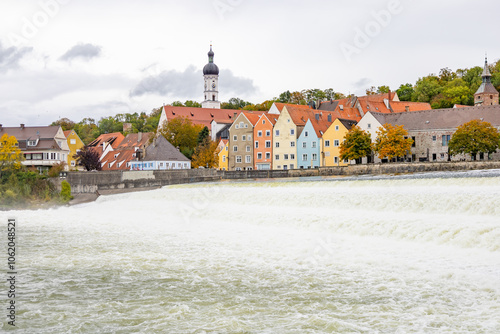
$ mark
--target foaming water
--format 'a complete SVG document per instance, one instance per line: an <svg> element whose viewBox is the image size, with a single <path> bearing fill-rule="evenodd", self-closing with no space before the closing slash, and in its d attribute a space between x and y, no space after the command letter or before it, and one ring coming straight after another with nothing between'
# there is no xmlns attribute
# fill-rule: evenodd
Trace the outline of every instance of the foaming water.
<svg viewBox="0 0 500 334"><path fill-rule="evenodd" d="M223 183L171 186L154 191L101 197L94 203L45 211L20 211L12 213L18 220L19 311L18 316L19 333L246 333L459 332L492 333L500 331L500 177L479 172L435 174L431 177L353 178L340 182L328 180Z"/></svg>

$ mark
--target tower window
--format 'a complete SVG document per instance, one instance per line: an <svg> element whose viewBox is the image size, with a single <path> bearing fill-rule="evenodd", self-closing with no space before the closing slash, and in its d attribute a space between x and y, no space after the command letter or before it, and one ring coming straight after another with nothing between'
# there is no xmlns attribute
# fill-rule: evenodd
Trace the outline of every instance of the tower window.
<svg viewBox="0 0 500 334"><path fill-rule="evenodd" d="M212 96L212 101L215 101L215 95Z"/></svg>

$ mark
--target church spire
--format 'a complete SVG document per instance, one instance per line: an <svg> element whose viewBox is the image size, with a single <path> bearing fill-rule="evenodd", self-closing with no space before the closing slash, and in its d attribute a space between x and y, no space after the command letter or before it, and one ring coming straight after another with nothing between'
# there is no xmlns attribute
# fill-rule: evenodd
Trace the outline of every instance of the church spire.
<svg viewBox="0 0 500 334"><path fill-rule="evenodd" d="M484 82L491 82L491 75L488 64L487 60L487 56L485 56L485 63L482 75L483 81Z"/></svg>

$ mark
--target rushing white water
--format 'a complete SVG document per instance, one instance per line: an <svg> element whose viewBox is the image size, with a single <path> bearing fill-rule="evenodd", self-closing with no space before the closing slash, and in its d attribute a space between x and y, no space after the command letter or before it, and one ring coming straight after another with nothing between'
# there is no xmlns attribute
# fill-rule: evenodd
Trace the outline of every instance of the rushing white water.
<svg viewBox="0 0 500 334"><path fill-rule="evenodd" d="M500 177L479 172L435 174L432 178L390 178L337 181L328 180L299 182L241 182L171 186L153 191L101 197L94 203L43 211L19 211L1 214L18 219L18 333L29 333L373 333L442 332L455 333L500 333ZM2 331L10 329L4 321Z"/></svg>

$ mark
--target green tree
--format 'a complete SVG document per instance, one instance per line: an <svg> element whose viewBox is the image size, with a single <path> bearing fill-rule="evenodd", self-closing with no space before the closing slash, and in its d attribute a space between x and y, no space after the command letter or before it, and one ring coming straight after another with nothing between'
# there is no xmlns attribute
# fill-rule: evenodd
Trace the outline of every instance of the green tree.
<svg viewBox="0 0 500 334"><path fill-rule="evenodd" d="M405 138L408 136L408 132L404 128L403 126L394 126L387 123L377 130L377 137L375 142L374 149L378 154L380 159L389 158L387 159L391 160L398 157L403 157L409 152L414 141L410 138Z"/></svg>
<svg viewBox="0 0 500 334"><path fill-rule="evenodd" d="M3 171L8 170L17 170L21 168L21 163L24 159L24 156L18 146L18 142L16 138L5 133L0 139L0 176Z"/></svg>
<svg viewBox="0 0 500 334"><path fill-rule="evenodd" d="M57 121L52 122L50 125L51 126L61 126L61 127L63 131L71 130L74 128L75 124L76 123L67 118L62 118Z"/></svg>
<svg viewBox="0 0 500 334"><path fill-rule="evenodd" d="M65 180L63 180L61 184L61 187L60 198L63 203L66 203L70 201L73 197L71 194L71 185Z"/></svg>
<svg viewBox="0 0 500 334"><path fill-rule="evenodd" d="M291 94L289 90L286 91L280 94L277 100L277 102L284 103L290 103L291 99Z"/></svg>
<svg viewBox="0 0 500 334"><path fill-rule="evenodd" d="M430 102L432 98L439 94L441 92L442 88L439 82L439 78L433 75L429 75L429 76L418 79L416 85L414 89L415 93L413 100L419 102Z"/></svg>
<svg viewBox="0 0 500 334"><path fill-rule="evenodd" d="M84 118L79 122L75 124L74 129L82 141L86 144L87 144L96 139L101 133L94 119L90 118Z"/></svg>
<svg viewBox="0 0 500 334"><path fill-rule="evenodd" d="M206 126L199 132L197 141L198 145L204 142L205 139L209 137L209 130L207 126Z"/></svg>
<svg viewBox="0 0 500 334"><path fill-rule="evenodd" d="M360 163L361 158L371 155L372 149L372 144L371 137L370 133L366 132L357 126L353 126L348 132L345 136L343 141L340 146L340 156L341 160L347 159L352 160L356 160L357 163Z"/></svg>
<svg viewBox="0 0 500 334"><path fill-rule="evenodd" d="M412 84L408 83L405 84L401 84L399 88L396 91L401 102L402 101L412 101L412 98L415 92Z"/></svg>
<svg viewBox="0 0 500 334"><path fill-rule="evenodd" d="M451 155L464 154L470 154L472 159L475 160L476 154L480 152L490 154L495 152L499 148L500 142L500 132L489 123L476 119L459 126L449 142L449 151Z"/></svg>
<svg viewBox="0 0 500 334"><path fill-rule="evenodd" d="M174 147L178 147L181 152L190 160L198 143L198 136L204 127L201 125L195 125L186 117L177 117L162 125L161 129L157 133L157 135L162 134Z"/></svg>

